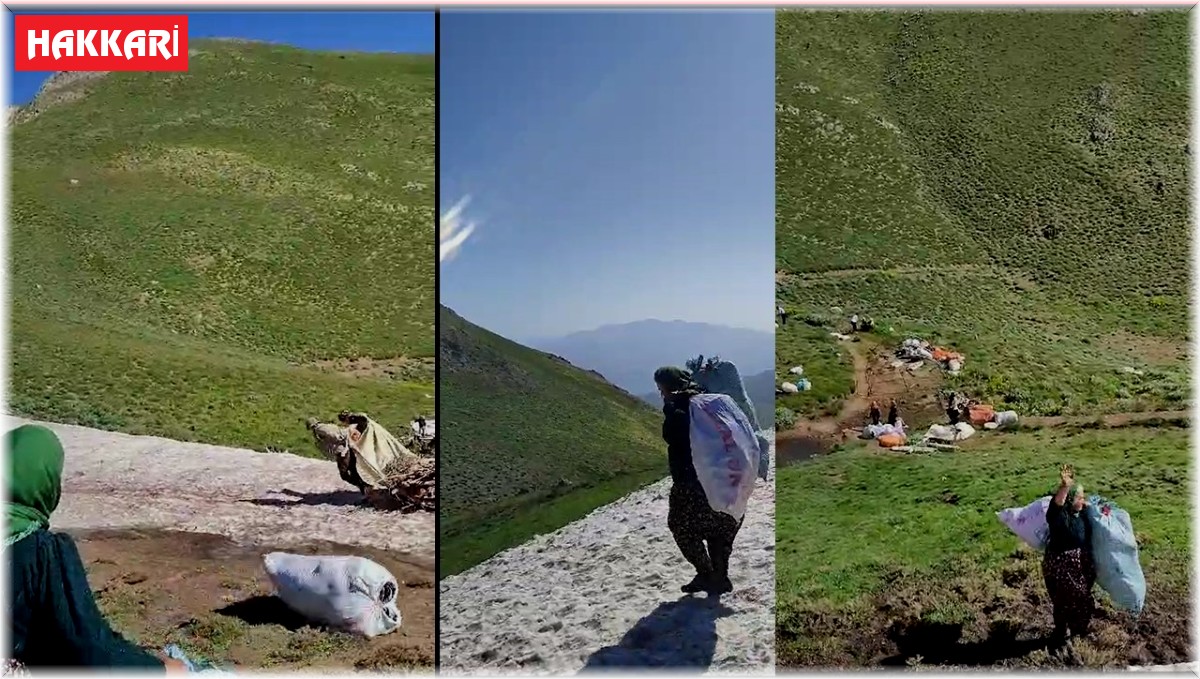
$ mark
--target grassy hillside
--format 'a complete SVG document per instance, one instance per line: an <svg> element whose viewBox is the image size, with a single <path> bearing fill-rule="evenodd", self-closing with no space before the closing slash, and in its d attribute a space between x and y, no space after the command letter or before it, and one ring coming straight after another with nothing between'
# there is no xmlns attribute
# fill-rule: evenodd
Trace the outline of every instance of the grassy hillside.
<svg viewBox="0 0 1200 679"><path fill-rule="evenodd" d="M469 323L449 309L440 310L440 386L442 391L440 421L440 576L452 575L541 533L552 531L668 473L658 413L650 406L598 377L551 355L519 345Z"/></svg>
<svg viewBox="0 0 1200 679"><path fill-rule="evenodd" d="M777 531L778 651L781 666L855 666L895 663L1031 666L1070 663L1047 656L1037 644L1053 627L1040 571L1040 556L1025 547L995 516L995 511L1031 502L1056 484L1058 464L1072 462L1087 490L1105 495L1129 511L1139 539L1141 560L1148 584L1146 609L1138 621L1104 604L1092 639L1075 644L1082 663L1091 666L1185 662L1189 651L1191 554L1189 490L1191 481L1187 429L1134 429L1025 433L988 437L960 454L896 455L863 444L778 471Z"/></svg>
<svg viewBox="0 0 1200 679"><path fill-rule="evenodd" d="M23 112L12 134L12 409L29 416L191 440L312 452L300 421L307 415L329 416L343 408L363 409L396 426L421 411L432 415L434 326L434 59L430 56L310 52L284 46L228 41L195 41L187 74L121 74L56 80Z"/></svg>
<svg viewBox="0 0 1200 679"><path fill-rule="evenodd" d="M1182 12L999 12L981 13L785 12L777 20L777 251L780 299L797 319L867 312L887 328L952 343L969 357L959 385L985 398L1005 401L1021 412L1047 414L1084 410L1177 407L1187 399L1189 243L1188 163L1188 16ZM826 335L805 338L802 323L790 323L777 336L779 363L800 363L833 351ZM827 394L796 405L813 410L837 395ZM821 381L849 385L834 373ZM1145 374L1119 373L1126 366Z"/></svg>
<svg viewBox="0 0 1200 679"><path fill-rule="evenodd" d="M800 414L797 436L830 436L862 417L866 397L897 387L902 402L922 405L921 418L941 415L928 399L942 383L1027 416L1186 409L1189 402L1189 26L1185 12L1022 12L782 12L777 15L777 293L794 318L777 331L778 379L793 365L803 365L814 390L780 399L780 411ZM905 455L853 443L778 472L778 652L781 666L886 665L1116 666L1184 661L1190 650L1189 454L1185 422L1150 428L1081 430L1043 419L1044 432L982 433L957 452ZM1091 638L1076 643L1072 655L1051 657L1040 643L1052 625L1039 563L994 516L995 511L1031 501L1053 485L1060 462L1074 463L1083 482L1131 511L1150 588L1146 613L1136 621L1105 606ZM954 347L968 356L961 376L900 375L876 354L913 335ZM831 337L854 312L873 316L878 329L868 342L850 344Z"/></svg>

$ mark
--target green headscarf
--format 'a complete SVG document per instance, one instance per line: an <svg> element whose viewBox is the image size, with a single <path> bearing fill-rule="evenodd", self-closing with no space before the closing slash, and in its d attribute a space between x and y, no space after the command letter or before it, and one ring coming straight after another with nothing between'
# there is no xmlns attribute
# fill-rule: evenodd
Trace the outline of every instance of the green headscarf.
<svg viewBox="0 0 1200 679"><path fill-rule="evenodd" d="M5 504L8 524L5 542L5 548L39 529L48 528L50 516L59 504L61 493L61 482L64 463L64 450L58 438L50 429L35 425L24 425L7 433L8 488L9 494Z"/></svg>
<svg viewBox="0 0 1200 679"><path fill-rule="evenodd" d="M692 379L690 372L681 368L670 366L665 366L656 370L654 374L654 379L655 383L664 387L671 392L678 392L696 386Z"/></svg>

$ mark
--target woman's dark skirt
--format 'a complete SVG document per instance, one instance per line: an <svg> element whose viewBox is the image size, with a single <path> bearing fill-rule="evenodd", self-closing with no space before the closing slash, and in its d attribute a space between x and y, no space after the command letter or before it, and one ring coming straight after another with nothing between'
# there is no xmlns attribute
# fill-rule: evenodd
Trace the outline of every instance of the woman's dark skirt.
<svg viewBox="0 0 1200 679"><path fill-rule="evenodd" d="M1060 637L1068 632L1074 636L1086 636L1094 610L1094 600L1092 590L1096 577L1093 560L1088 550L1080 548L1066 551L1047 551L1043 561L1042 569L1045 583L1053 608L1055 631Z"/></svg>

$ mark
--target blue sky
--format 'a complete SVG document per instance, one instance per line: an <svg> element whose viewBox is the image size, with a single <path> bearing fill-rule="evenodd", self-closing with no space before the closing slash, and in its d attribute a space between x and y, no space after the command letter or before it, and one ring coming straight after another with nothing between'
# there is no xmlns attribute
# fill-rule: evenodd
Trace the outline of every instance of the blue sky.
<svg viewBox="0 0 1200 679"><path fill-rule="evenodd" d="M608 324L651 318L696 321L767 330L773 329L774 271L774 20L772 12L523 12L504 13L442 12L440 68L440 187L443 212L465 195L472 197L464 213L479 226L455 258L441 266L441 301L474 322L513 339L549 337Z"/></svg>
<svg viewBox="0 0 1200 679"><path fill-rule="evenodd" d="M435 29L433 12L188 12L189 38L230 37L276 42L311 49L382 52L433 53L435 48ZM15 72L10 70L9 102L20 104L28 102L51 72ZM12 46L13 14L6 11L5 28L8 44ZM154 14L163 12L143 12L132 10L121 12L81 11L68 12L73 14L106 13ZM66 12L28 12L48 14ZM7 66L12 69L11 54Z"/></svg>

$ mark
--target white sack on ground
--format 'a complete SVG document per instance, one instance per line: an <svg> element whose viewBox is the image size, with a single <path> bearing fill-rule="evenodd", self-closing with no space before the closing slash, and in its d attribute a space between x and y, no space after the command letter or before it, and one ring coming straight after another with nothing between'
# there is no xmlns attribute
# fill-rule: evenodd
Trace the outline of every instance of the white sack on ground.
<svg viewBox="0 0 1200 679"><path fill-rule="evenodd" d="M400 628L401 616L397 603L398 587L395 577L384 567L368 559L350 556L312 556L273 552L263 557L264 568L276 589L279 598L291 608L309 620L335 628L369 637L386 634Z"/></svg>

